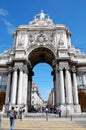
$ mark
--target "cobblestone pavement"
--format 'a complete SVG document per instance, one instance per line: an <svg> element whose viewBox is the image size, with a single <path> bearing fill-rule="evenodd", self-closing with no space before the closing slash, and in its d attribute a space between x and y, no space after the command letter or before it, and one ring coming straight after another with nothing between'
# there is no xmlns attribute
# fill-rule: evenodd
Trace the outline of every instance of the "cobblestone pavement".
<svg viewBox="0 0 86 130"><path fill-rule="evenodd" d="M48 118L45 117L47 116L40 113L30 113L26 116L28 117L23 118L23 120L21 121L18 119L15 120L15 129L13 130L86 130L86 116L84 115L73 115L72 117L70 116L66 117L68 118L64 117L59 118L58 115L50 114L48 114ZM9 130L9 118L3 118L2 125L2 130Z"/></svg>

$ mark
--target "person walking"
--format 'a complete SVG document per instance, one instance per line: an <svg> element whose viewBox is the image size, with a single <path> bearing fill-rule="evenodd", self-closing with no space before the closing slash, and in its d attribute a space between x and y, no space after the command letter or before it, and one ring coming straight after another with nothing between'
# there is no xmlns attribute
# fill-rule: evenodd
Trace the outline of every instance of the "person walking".
<svg viewBox="0 0 86 130"><path fill-rule="evenodd" d="M57 112L59 115L59 117L61 117L61 113L62 111L59 105L57 108Z"/></svg>
<svg viewBox="0 0 86 130"><path fill-rule="evenodd" d="M1 107L0 110L0 130L1 130L2 121L2 117L3 113Z"/></svg>
<svg viewBox="0 0 86 130"><path fill-rule="evenodd" d="M10 121L10 130L13 130L14 129L14 125L16 117L16 110L15 112L14 107L12 107L9 113Z"/></svg>
<svg viewBox="0 0 86 130"><path fill-rule="evenodd" d="M45 110L46 116L46 121L48 121L48 110L47 106Z"/></svg>
<svg viewBox="0 0 86 130"><path fill-rule="evenodd" d="M19 119L22 120L22 117L23 111L22 107L20 107L19 112Z"/></svg>

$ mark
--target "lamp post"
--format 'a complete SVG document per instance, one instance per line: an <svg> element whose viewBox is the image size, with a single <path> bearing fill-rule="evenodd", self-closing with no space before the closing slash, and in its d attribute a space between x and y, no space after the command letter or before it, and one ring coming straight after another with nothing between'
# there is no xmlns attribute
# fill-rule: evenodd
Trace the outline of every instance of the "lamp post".
<svg viewBox="0 0 86 130"><path fill-rule="evenodd" d="M65 101L66 113L66 119L67 117L67 103L68 105L67 101L67 97L66 96Z"/></svg>

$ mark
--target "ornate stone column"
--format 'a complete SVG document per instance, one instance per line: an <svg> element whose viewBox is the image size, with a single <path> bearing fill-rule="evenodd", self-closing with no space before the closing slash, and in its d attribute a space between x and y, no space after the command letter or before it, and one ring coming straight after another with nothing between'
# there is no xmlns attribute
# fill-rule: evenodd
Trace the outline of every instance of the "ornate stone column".
<svg viewBox="0 0 86 130"><path fill-rule="evenodd" d="M55 78L56 76L55 81L55 89L56 93L55 91L56 95L55 99L56 101L56 106L58 106L60 102L59 93L59 78L58 65L56 65L55 74Z"/></svg>
<svg viewBox="0 0 86 130"><path fill-rule="evenodd" d="M54 88L54 106L56 106L56 94L55 83L55 75L53 76ZM53 72L52 71L52 73L53 73Z"/></svg>
<svg viewBox="0 0 86 130"><path fill-rule="evenodd" d="M24 72L23 76L24 74L23 87L23 104L25 104L26 106L27 102L27 95L28 83L28 70L26 66L24 68Z"/></svg>
<svg viewBox="0 0 86 130"><path fill-rule="evenodd" d="M23 85L23 68L21 68L23 67L19 68L19 76L18 89L18 93L17 104L20 105L22 104L22 90L23 88L21 87L25 87Z"/></svg>
<svg viewBox="0 0 86 130"><path fill-rule="evenodd" d="M56 95L56 72L55 67L56 69L56 64L55 60L52 61L53 71L51 73L52 77L53 75L53 80L54 86L53 84L54 88L54 104L53 102L55 108L57 104Z"/></svg>
<svg viewBox="0 0 86 130"><path fill-rule="evenodd" d="M65 74L66 72L66 81L65 79L66 83L65 82L66 86L66 101L68 105L72 105L73 104L73 100L72 89L72 85L70 73L68 69L67 68Z"/></svg>
<svg viewBox="0 0 86 130"><path fill-rule="evenodd" d="M61 105L64 105L65 103L65 97L64 84L64 80L63 69L61 67L59 70L60 83L60 101Z"/></svg>
<svg viewBox="0 0 86 130"><path fill-rule="evenodd" d="M14 72L13 73L12 82L11 95L11 104L16 104L16 99L17 87L17 68L13 68Z"/></svg>
<svg viewBox="0 0 86 130"><path fill-rule="evenodd" d="M81 109L79 103L78 96L78 92L77 83L76 72L75 67L72 68L73 80L73 93L74 107L74 111L77 112L81 112Z"/></svg>
<svg viewBox="0 0 86 130"><path fill-rule="evenodd" d="M54 85L54 105L55 107L59 105L59 87L58 82L59 82L58 69L58 65L56 65L55 64L54 69L52 72Z"/></svg>
<svg viewBox="0 0 86 130"><path fill-rule="evenodd" d="M5 104L8 104L10 100L10 95L11 83L11 78L12 68L9 68L8 71L7 83L6 96L5 100Z"/></svg>
<svg viewBox="0 0 86 130"><path fill-rule="evenodd" d="M27 96L28 100L28 111L31 111L31 93L32 83L32 79L29 75L28 80L28 98Z"/></svg>
<svg viewBox="0 0 86 130"><path fill-rule="evenodd" d="M77 71L73 70L72 69L73 75L73 94L74 100L74 104L77 104L75 105L79 104L78 97L77 84L76 73L75 72Z"/></svg>
<svg viewBox="0 0 86 130"><path fill-rule="evenodd" d="M31 69L29 69L28 82L28 94L27 99L28 97L27 101L28 105L28 111L31 111L31 93L32 83L32 79L33 73Z"/></svg>
<svg viewBox="0 0 86 130"><path fill-rule="evenodd" d="M86 72L83 77L84 83L85 89L86 87Z"/></svg>

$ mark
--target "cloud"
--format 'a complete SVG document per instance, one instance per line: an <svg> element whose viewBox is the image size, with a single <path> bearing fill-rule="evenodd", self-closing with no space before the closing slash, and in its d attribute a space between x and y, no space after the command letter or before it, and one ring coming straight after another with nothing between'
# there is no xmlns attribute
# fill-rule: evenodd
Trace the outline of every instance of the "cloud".
<svg viewBox="0 0 86 130"><path fill-rule="evenodd" d="M0 16L1 16L0 20L2 20L6 26L7 28L8 33L11 34L14 32L15 28L13 24L12 24L7 20L5 18L8 14L9 13L5 10L0 8ZM2 19L2 17L3 17L3 18Z"/></svg>
<svg viewBox="0 0 86 130"><path fill-rule="evenodd" d="M5 10L0 8L0 16L4 16L8 15L8 12Z"/></svg>
<svg viewBox="0 0 86 130"><path fill-rule="evenodd" d="M3 21L7 28L8 33L11 34L13 33L15 29L14 25L9 22L9 21L4 18L0 19Z"/></svg>

